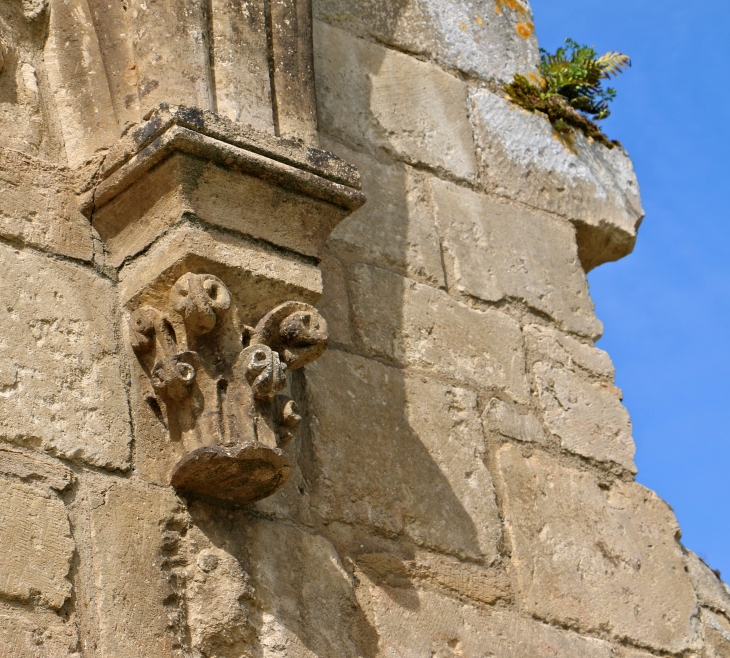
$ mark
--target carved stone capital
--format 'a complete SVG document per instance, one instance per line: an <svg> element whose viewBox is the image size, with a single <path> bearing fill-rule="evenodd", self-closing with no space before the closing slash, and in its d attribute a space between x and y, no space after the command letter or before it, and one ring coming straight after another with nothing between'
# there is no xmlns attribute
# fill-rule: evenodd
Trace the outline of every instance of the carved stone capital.
<svg viewBox="0 0 730 658"><path fill-rule="evenodd" d="M167 307L173 309L171 314L150 305L138 307L129 318L129 340L151 388L147 400L158 408L167 427L170 441L183 444L184 455L171 471L170 483L180 490L245 503L262 499L276 492L288 479L293 465L281 447L295 436L301 419L295 401L282 393L288 386L288 372L312 362L325 351L328 339L327 323L315 308L305 302L291 301L280 304L263 316L254 327L243 325L233 296L222 280L212 274L187 272L177 279L170 289Z"/></svg>

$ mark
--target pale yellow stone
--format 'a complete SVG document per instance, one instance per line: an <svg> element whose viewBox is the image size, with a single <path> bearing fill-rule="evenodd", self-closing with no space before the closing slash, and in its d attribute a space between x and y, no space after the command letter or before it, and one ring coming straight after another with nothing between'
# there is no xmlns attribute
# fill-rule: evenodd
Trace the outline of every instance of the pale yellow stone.
<svg viewBox="0 0 730 658"><path fill-rule="evenodd" d="M593 475L564 466L552 457L536 452L527 459L512 445L500 449L497 462L504 494L503 511L512 548L512 560L525 609L531 614L546 620L576 627L586 632L606 632L618 638L628 638L641 645L672 653L698 648L697 600L687 573L681 547L676 538L679 529L671 509L654 493L635 483L617 482L606 489L599 487Z"/></svg>
<svg viewBox="0 0 730 658"><path fill-rule="evenodd" d="M495 302L507 298L523 301L526 305L550 316L566 330L597 338L602 334L602 325L595 315L584 271L578 259L574 228L567 222L502 203L497 203L482 194L434 178L430 184L436 221L443 245L449 288L486 301Z"/></svg>
<svg viewBox="0 0 730 658"><path fill-rule="evenodd" d="M504 437L524 442L546 443L545 432L536 416L530 412L523 413L511 405L493 397L487 405L482 415L482 420L485 431Z"/></svg>
<svg viewBox="0 0 730 658"><path fill-rule="evenodd" d="M615 462L633 473L637 470L634 464L635 447L632 436L631 424L628 412L621 402L621 393L614 385L601 382L592 382L562 367L538 361L532 368L535 385L543 412L543 419L549 431L558 437L563 448L580 455L601 461Z"/></svg>
<svg viewBox="0 0 730 658"><path fill-rule="evenodd" d="M503 389L516 400L526 400L528 395L521 333L517 322L502 312L494 310L475 310L453 299L444 292L381 269L363 265L350 268L353 320L357 337L364 348L374 356L393 360L401 364L444 375L457 381L484 388Z"/></svg>
<svg viewBox="0 0 730 658"><path fill-rule="evenodd" d="M464 596L481 603L492 604L501 599L509 600L511 596L509 581L504 571L499 566L488 568L473 563L461 561L455 558L427 551L420 550L408 560L391 553L363 553L357 557L357 565L366 572L369 577L382 586L397 587L411 587L417 582L431 585L453 594Z"/></svg>
<svg viewBox="0 0 730 658"><path fill-rule="evenodd" d="M72 586L68 577L74 550L74 545L64 504L55 494L10 478L0 477L0 529L0 596L25 603L36 602L56 610L60 609L71 594Z"/></svg>
<svg viewBox="0 0 730 658"><path fill-rule="evenodd" d="M356 589L358 598L379 638L378 651L371 654L379 657L420 658L427 656L431 658L489 658L493 657L534 658L545 656L565 658L612 658L611 646L605 641L583 637L533 620L517 612L477 607L424 589L377 586L363 573L357 573L363 583Z"/></svg>
<svg viewBox="0 0 730 658"><path fill-rule="evenodd" d="M319 122L326 132L345 142L384 148L411 162L447 170L459 178L473 178L476 172L475 149L468 115L466 86L458 79L434 65L355 37L344 31L315 20L315 63Z"/></svg>
<svg viewBox="0 0 730 658"><path fill-rule="evenodd" d="M707 564L691 551L687 551L686 557L691 579L700 604L707 607L730 616L730 589L710 568Z"/></svg>
<svg viewBox="0 0 730 658"><path fill-rule="evenodd" d="M4 603L0 603L0 658L80 658L81 654L77 653L78 633L74 619L65 621L53 612L39 608L32 610L12 606Z"/></svg>
<svg viewBox="0 0 730 658"><path fill-rule="evenodd" d="M443 287L445 283L441 257L441 250L425 183L430 177L406 165L388 160L382 162L371 156L350 149L336 142L325 141L324 146L344 159L357 165L362 179L363 190L368 200L365 205L343 221L333 232L329 241L330 248L344 261L368 263L438 287Z"/></svg>
<svg viewBox="0 0 730 658"><path fill-rule="evenodd" d="M78 210L74 193L74 181L69 171L53 164L7 148L0 148L0 237L18 241L65 256L89 262L93 257L93 240L91 226Z"/></svg>
<svg viewBox="0 0 730 658"><path fill-rule="evenodd" d="M174 645L179 642L175 623L179 601L175 598L168 561L172 550L168 533L169 527L179 528L177 521L182 512L181 504L171 489L126 481L119 481L110 485L99 502L92 507L90 529L91 533L93 580L99 627L99 645L97 649L100 658L123 658L141 656L172 656Z"/></svg>
<svg viewBox="0 0 730 658"><path fill-rule="evenodd" d="M630 158L621 147L610 149L587 139L582 133L576 130L572 146L557 138L550 123L544 115L523 110L503 97L485 89L480 89L472 95L472 105L476 139L479 149L480 167L487 190L563 216L576 224L580 259L587 271L602 263L619 259L632 251L643 215L638 184Z"/></svg>
<svg viewBox="0 0 730 658"><path fill-rule="evenodd" d="M426 377L406 376L400 370L339 351L331 350L306 369L312 419L312 446L315 458L304 474L312 485L312 504L324 520L368 525L387 536L405 533L419 544L454 554L491 562L499 556L497 546L501 533L490 474L482 460L483 444L475 394L466 389L445 385Z"/></svg>
<svg viewBox="0 0 730 658"><path fill-rule="evenodd" d="M0 445L0 472L17 478L31 484L47 487L58 492L63 492L76 480L72 471L58 461L41 454L21 449L8 445Z"/></svg>
<svg viewBox="0 0 730 658"><path fill-rule="evenodd" d="M705 644L703 658L730 658L730 621L725 617L703 608L702 615L705 637Z"/></svg>
<svg viewBox="0 0 730 658"><path fill-rule="evenodd" d="M392 46L399 50L424 56L451 68L457 68L471 76L509 82L516 71L526 73L533 70L539 58L537 40L532 26L533 17L529 1L508 2L489 0L401 0L397 2L383 2L379 0L317 0L314 4L316 18L344 27L349 31Z"/></svg>
<svg viewBox="0 0 730 658"><path fill-rule="evenodd" d="M536 325L529 325L523 328L523 332L528 360L548 362L561 365L572 370L582 369L590 374L613 381L615 370L610 356L604 351L592 345L580 341L573 337L551 327Z"/></svg>
<svg viewBox="0 0 730 658"><path fill-rule="evenodd" d="M15 382L3 391L0 409L0 437L18 444L39 447L52 454L110 469L127 469L129 465L130 426L123 371L115 333L115 296L110 282L89 269L28 251L22 252L0 244L0 355L14 362L16 369Z"/></svg>

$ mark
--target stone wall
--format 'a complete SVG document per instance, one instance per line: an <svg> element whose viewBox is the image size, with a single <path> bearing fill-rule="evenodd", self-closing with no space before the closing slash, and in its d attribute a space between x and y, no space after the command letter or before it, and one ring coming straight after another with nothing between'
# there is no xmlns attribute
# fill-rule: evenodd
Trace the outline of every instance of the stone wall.
<svg viewBox="0 0 730 658"><path fill-rule="evenodd" d="M321 252L262 234L260 213L241 230L238 210L195 197L212 177L196 172L194 193L173 184L180 162L151 169L147 185L167 191L154 212L183 214L131 249L140 232L105 236L96 191L117 139L147 116L137 100L125 104L114 43L85 37L102 2L7 0L0 8L0 136L0 490L0 658L271 658L275 657L526 658L730 657L730 591L699 558L682 547L676 519L668 505L636 482L631 427L608 355L593 345L603 331L589 295L585 271L630 253L643 213L631 163L623 149L608 150L577 135L572 145L556 139L547 120L509 105L499 85L536 64L537 48L529 5L517 0L313 0L318 146L358 167L367 203L335 227ZM320 260L323 294L317 306L329 325L330 347L320 359L291 374L288 387L303 416L299 436L284 448L294 466L289 480L276 494L247 506L181 494L168 484L169 438L140 387L142 376L128 341L127 316L136 280L185 242L185 263L226 261L216 272L236 295L274 277L289 294L314 302L321 284L307 267ZM247 115L241 95L218 93L218 113L262 130L310 140L313 123L261 110L279 88L258 85L261 62L225 49L211 69L263 100ZM169 48L166 83L151 90L157 104L182 85L188 105L206 105L194 64L206 56L192 48L188 71ZM212 7L220 30L261 37L262 21L250 1ZM134 188L106 216L133 214L154 193ZM142 2L124 0L121 11L146 12ZM186 19L193 23L202 4L188 0ZM178 0L157 0L158 7L179 8ZM245 26L231 9L250 12Z"/></svg>

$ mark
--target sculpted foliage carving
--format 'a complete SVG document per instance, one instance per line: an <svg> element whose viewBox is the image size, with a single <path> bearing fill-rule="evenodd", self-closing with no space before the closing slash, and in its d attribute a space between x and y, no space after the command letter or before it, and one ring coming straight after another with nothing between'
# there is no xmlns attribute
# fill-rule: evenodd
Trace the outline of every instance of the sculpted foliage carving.
<svg viewBox="0 0 730 658"><path fill-rule="evenodd" d="M301 419L295 401L281 392L288 387L288 372L312 362L325 351L328 339L327 324L315 308L305 303L292 301L277 305L253 327L242 326L231 293L222 281L213 275L188 273L178 279L172 287L169 300L174 317L148 305L137 309L130 318L130 342L154 392L148 399L166 423L172 441L182 441L187 453L173 469L171 483L178 489L241 502L251 502L269 496L282 486L291 472L290 460L281 448L295 436Z"/></svg>

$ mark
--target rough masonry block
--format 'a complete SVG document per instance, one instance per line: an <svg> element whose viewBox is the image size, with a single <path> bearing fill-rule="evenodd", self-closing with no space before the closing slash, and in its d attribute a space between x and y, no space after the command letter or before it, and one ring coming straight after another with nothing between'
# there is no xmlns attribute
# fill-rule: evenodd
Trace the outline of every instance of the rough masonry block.
<svg viewBox="0 0 730 658"><path fill-rule="evenodd" d="M347 263L360 262L374 265L441 288L445 285L439 240L424 183L431 176L389 159L382 161L366 154L354 151L336 142L325 142L326 148L357 166L362 179L363 191L369 201L345 220L333 231L329 241L330 249Z"/></svg>
<svg viewBox="0 0 730 658"><path fill-rule="evenodd" d="M635 483L617 482L607 488L600 487L591 474L566 467L554 458L537 452L526 459L515 446L507 445L498 452L497 463L504 494L503 511L512 547L513 563L526 612L534 616L594 633L602 631L660 651L675 653L697 648L699 644L697 603L677 537L679 529L671 509L654 493Z"/></svg>
<svg viewBox="0 0 730 658"><path fill-rule="evenodd" d="M350 268L353 320L357 337L366 350L375 356L392 360L404 365L432 372L485 389L502 389L520 402L528 398L521 332L517 322L502 312L490 309L479 312L455 300L442 291L410 280L378 268L363 265Z"/></svg>
<svg viewBox="0 0 730 658"><path fill-rule="evenodd" d="M447 182L435 179L431 183L434 211L445 254L449 287L483 300L495 302L505 298L516 299L552 317L566 330L596 338L602 334L602 325L595 315L585 275L577 254L574 228L566 222L503 203L496 203L485 196Z"/></svg>
<svg viewBox="0 0 730 658"><path fill-rule="evenodd" d="M78 641L78 631L74 619L66 621L51 611L37 608L32 611L0 602L0 658L80 658L80 654L76 652Z"/></svg>
<svg viewBox="0 0 730 658"><path fill-rule="evenodd" d="M312 484L312 503L324 520L367 525L388 536L404 533L420 545L490 563L498 558L497 546L501 533L490 474L482 460L484 450L475 394L466 389L442 384L426 376L410 375L368 359L333 350L306 370L314 459L305 469L305 476Z"/></svg>
<svg viewBox="0 0 730 658"><path fill-rule="evenodd" d="M361 584L356 591L361 605L367 612L368 619L381 639L381 648L400 658L422 658L426 656L449 658L453 656L531 658L554 656L562 658L613 658L611 646L605 641L585 637L537 622L516 612L477 607L464 602L446 597L427 589L384 586L378 587L363 572L357 572Z"/></svg>
<svg viewBox="0 0 730 658"><path fill-rule="evenodd" d="M468 75L503 81L510 81L516 71L526 73L533 70L539 58L530 6L527 0L514 1L496 0L409 0L383 3L377 0L314 0L315 16L321 20L394 47L399 50L417 53L451 68L457 68Z"/></svg>
<svg viewBox="0 0 730 658"><path fill-rule="evenodd" d="M31 252L22 252L0 244L0 356L13 365L4 367L3 403L0 409L0 438L19 444L39 447L51 454L105 468L126 470L129 466L130 421L115 331L115 296L110 282L88 269Z"/></svg>
<svg viewBox="0 0 730 658"><path fill-rule="evenodd" d="M407 161L447 170L459 178L471 178L477 173L471 125L468 118L466 87L460 80L432 64L421 62L412 57L357 38L342 30L315 21L315 64L319 121L328 133L345 142L383 149L393 152Z"/></svg>
<svg viewBox="0 0 730 658"><path fill-rule="evenodd" d="M36 603L58 610L71 594L72 586L68 578L75 545L71 534L65 506L55 493L14 479L0 476L0 529L0 597L27 603Z"/></svg>
<svg viewBox="0 0 730 658"><path fill-rule="evenodd" d="M557 139L548 120L543 115L530 113L485 89L480 89L472 94L472 107L480 156L480 168L487 190L563 216L576 224L580 260L587 271L602 263L619 259L632 251L643 215L637 180L629 157L621 147L611 149L590 141L580 133L576 133L572 145Z"/></svg>

